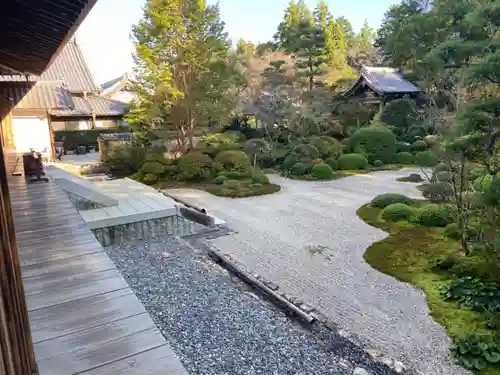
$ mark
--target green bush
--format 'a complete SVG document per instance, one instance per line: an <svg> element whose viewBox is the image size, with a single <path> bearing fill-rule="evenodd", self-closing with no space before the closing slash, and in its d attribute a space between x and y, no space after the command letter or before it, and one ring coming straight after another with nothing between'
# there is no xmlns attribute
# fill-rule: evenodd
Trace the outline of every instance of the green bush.
<svg viewBox="0 0 500 375"><path fill-rule="evenodd" d="M409 143L403 142L396 142L396 150L398 153L405 152L411 152L411 146Z"/></svg>
<svg viewBox="0 0 500 375"><path fill-rule="evenodd" d="M169 165L173 164L173 161L171 160L167 160L163 154L161 153L149 153L146 155L145 162L158 162L164 165Z"/></svg>
<svg viewBox="0 0 500 375"><path fill-rule="evenodd" d="M485 167L472 167L468 173L468 180L470 181L474 181L481 177L486 175L487 173L487 171Z"/></svg>
<svg viewBox="0 0 500 375"><path fill-rule="evenodd" d="M422 188L422 192L423 196L429 200L434 203L438 203L448 201L453 195L453 190L452 186L448 183L444 182L438 182L434 183L425 184Z"/></svg>
<svg viewBox="0 0 500 375"><path fill-rule="evenodd" d="M437 172L434 174L435 180L441 182L451 182L453 178L453 176L452 172L448 171L439 171L441 172Z"/></svg>
<svg viewBox="0 0 500 375"><path fill-rule="evenodd" d="M400 203L408 205L412 205L412 201L410 198L400 194L390 193L385 193L387 194L383 194L379 195L372 199L370 203L373 207L382 208L382 209L388 206L396 203Z"/></svg>
<svg viewBox="0 0 500 375"><path fill-rule="evenodd" d="M418 209L413 219L415 223L428 227L443 227L456 221L456 209L452 205L442 204L428 204Z"/></svg>
<svg viewBox="0 0 500 375"><path fill-rule="evenodd" d="M301 176L307 174L309 170L309 166L308 164L299 162L299 163L294 164L290 169L291 174L297 176Z"/></svg>
<svg viewBox="0 0 500 375"><path fill-rule="evenodd" d="M226 170L230 170L234 168L250 168L251 166L250 161L247 154L242 151L230 150L228 151L223 151L216 155L215 160L223 165Z"/></svg>
<svg viewBox="0 0 500 375"><path fill-rule="evenodd" d="M317 148L320 157L324 158L331 157L338 157L341 153L341 147L340 142L336 139L332 137L326 136L313 136L309 138L309 144Z"/></svg>
<svg viewBox="0 0 500 375"><path fill-rule="evenodd" d="M109 155L103 164L105 165L113 176L118 177L125 177L136 173L140 170L146 159L147 152L145 148L137 144L129 144L127 143L119 146L113 147Z"/></svg>
<svg viewBox="0 0 500 375"><path fill-rule="evenodd" d="M423 181L422 177L419 175L421 174L413 173L409 175L404 177L398 178L397 181L402 182L407 182L418 183Z"/></svg>
<svg viewBox="0 0 500 375"><path fill-rule="evenodd" d="M287 156L282 164L282 169L287 170L291 169L296 163L300 162L300 156L296 154L291 154Z"/></svg>
<svg viewBox="0 0 500 375"><path fill-rule="evenodd" d="M459 240L460 238L460 234L459 227L458 223L451 223L447 225L446 225L444 233L447 237L452 239Z"/></svg>
<svg viewBox="0 0 500 375"><path fill-rule="evenodd" d="M54 141L63 141L66 150L75 150L79 146L94 147L96 150L98 147L98 142L97 140L100 134L106 134L119 133L130 132L130 129L127 127L116 127L118 128L106 129L98 129L75 131L54 131Z"/></svg>
<svg viewBox="0 0 500 375"><path fill-rule="evenodd" d="M425 141L421 140L416 140L411 146L411 150L415 152L421 151L425 151L427 149L427 145Z"/></svg>
<svg viewBox="0 0 500 375"><path fill-rule="evenodd" d="M434 167L433 172L436 173L446 171L450 171L450 166L448 164L444 163L439 163Z"/></svg>
<svg viewBox="0 0 500 375"><path fill-rule="evenodd" d="M337 159L332 158L328 158L326 161L326 165L327 164L332 168L330 169L334 170L334 171L338 169L338 163Z"/></svg>
<svg viewBox="0 0 500 375"><path fill-rule="evenodd" d="M262 155L267 154L270 152L270 148L269 143L262 139L250 139L245 142L244 147L245 152L249 155L249 157L253 162L253 157L256 155Z"/></svg>
<svg viewBox="0 0 500 375"><path fill-rule="evenodd" d="M151 185L157 182L158 180L158 175L154 174L148 173L142 178L142 182L143 182L146 184Z"/></svg>
<svg viewBox="0 0 500 375"><path fill-rule="evenodd" d="M433 167L437 165L438 163L438 159L436 155L431 151L420 151L422 152L417 152L415 156L415 163L420 166L425 167Z"/></svg>
<svg viewBox="0 0 500 375"><path fill-rule="evenodd" d="M230 189L236 189L242 186L242 182L238 180L233 180L229 179L224 181L223 182L222 186L225 188Z"/></svg>
<svg viewBox="0 0 500 375"><path fill-rule="evenodd" d="M216 182L214 183L221 185L227 180L228 180L228 177L224 175L220 175L216 177L214 181Z"/></svg>
<svg viewBox="0 0 500 375"><path fill-rule="evenodd" d="M255 184L258 184L265 185L270 183L268 176L262 173L257 173L259 174L255 174L252 178L252 182Z"/></svg>
<svg viewBox="0 0 500 375"><path fill-rule="evenodd" d="M413 164L414 159L412 154L409 152L399 152L396 156L396 162L400 164L410 165Z"/></svg>
<svg viewBox="0 0 500 375"><path fill-rule="evenodd" d="M164 165L159 162L155 161L148 161L143 165L141 169L146 174L153 174L157 176L163 175L164 171Z"/></svg>
<svg viewBox="0 0 500 375"><path fill-rule="evenodd" d="M368 168L368 160L363 155L354 153L352 154L347 154L341 155L338 159L338 163L339 169L344 170L364 170Z"/></svg>
<svg viewBox="0 0 500 375"><path fill-rule="evenodd" d="M239 143L244 137L241 133L235 132L225 132L223 133L214 133L203 136L198 142L196 148L199 151L208 155L213 158L219 153L225 151L237 150L241 150L243 146Z"/></svg>
<svg viewBox="0 0 500 375"><path fill-rule="evenodd" d="M486 190L491 186L492 180L492 176L488 174L482 176L477 178L473 183L473 186L476 191L484 192Z"/></svg>
<svg viewBox="0 0 500 375"><path fill-rule="evenodd" d="M395 203L387 206L382 210L381 215L384 220L389 221L395 222L404 220L408 220L415 214L416 210L415 208L407 205L403 203Z"/></svg>
<svg viewBox="0 0 500 375"><path fill-rule="evenodd" d="M315 164L317 165L313 165L311 172L312 177L319 180L324 180L331 179L334 175L332 168L327 164Z"/></svg>
<svg viewBox="0 0 500 375"><path fill-rule="evenodd" d="M384 165L384 162L380 160L376 160L373 162L373 166L376 167L380 167Z"/></svg>
<svg viewBox="0 0 500 375"><path fill-rule="evenodd" d="M300 144L293 149L293 154L295 154L314 159L319 157L319 153L318 149L314 146L310 144Z"/></svg>
<svg viewBox="0 0 500 375"><path fill-rule="evenodd" d="M270 156L274 159L276 164L282 164L287 156L288 156L289 152L287 149L283 148L278 148L273 150L272 149Z"/></svg>
<svg viewBox="0 0 500 375"><path fill-rule="evenodd" d="M213 162L211 158L207 155L200 152L190 152L178 158L177 162L179 173L180 171L179 178L182 180L190 180L203 179L208 178L211 174L211 170L213 166Z"/></svg>
<svg viewBox="0 0 500 375"><path fill-rule="evenodd" d="M359 153L367 156L369 162L372 163L376 160L380 160L387 164L392 162L394 160L396 152L396 137L390 130L383 126L377 125L374 125L357 130L350 139L350 150L355 153Z"/></svg>
<svg viewBox="0 0 500 375"><path fill-rule="evenodd" d="M268 154L261 154L257 155L257 164L262 168L271 168L275 166L276 162L276 160L272 155Z"/></svg>

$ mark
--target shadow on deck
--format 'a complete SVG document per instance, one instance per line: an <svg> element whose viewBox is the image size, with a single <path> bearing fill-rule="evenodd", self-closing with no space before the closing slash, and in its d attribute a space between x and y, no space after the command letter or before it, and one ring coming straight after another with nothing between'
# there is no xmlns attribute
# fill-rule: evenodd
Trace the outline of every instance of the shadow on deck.
<svg viewBox="0 0 500 375"><path fill-rule="evenodd" d="M24 178L10 177L9 183L24 284L36 357L41 375L67 375L74 374L97 375L125 374L130 375L187 375L179 359L154 324L148 314L62 190L53 182L26 185Z"/></svg>

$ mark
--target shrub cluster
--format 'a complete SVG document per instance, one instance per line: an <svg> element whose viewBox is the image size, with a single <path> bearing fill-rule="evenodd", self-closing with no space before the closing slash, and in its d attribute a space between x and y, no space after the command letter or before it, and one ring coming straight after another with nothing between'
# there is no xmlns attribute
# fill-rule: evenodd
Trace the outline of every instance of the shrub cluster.
<svg viewBox="0 0 500 375"><path fill-rule="evenodd" d="M447 204L428 204L418 209L414 216L413 221L418 224L428 227L444 227L456 221L456 208L451 205Z"/></svg>
<svg viewBox="0 0 500 375"><path fill-rule="evenodd" d="M416 212L415 208L403 203L394 203L387 206L382 210L381 215L384 220L389 221L395 222L405 220L410 220Z"/></svg>
<svg viewBox="0 0 500 375"><path fill-rule="evenodd" d="M366 155L368 162L372 163L376 160L380 160L384 163L391 163L395 157L397 148L396 145L396 136L387 128L381 125L371 125L371 126L359 129L354 133L350 139L350 151Z"/></svg>
<svg viewBox="0 0 500 375"><path fill-rule="evenodd" d="M375 197L370 203L373 207L382 208L382 209L388 206L396 203L400 203L408 205L411 205L412 201L410 198L400 194L390 193L385 193L387 194L382 194Z"/></svg>
<svg viewBox="0 0 500 375"><path fill-rule="evenodd" d="M352 154L347 154L341 155L338 159L338 165L339 169L344 170L364 170L368 168L368 160L363 155L354 153Z"/></svg>
<svg viewBox="0 0 500 375"><path fill-rule="evenodd" d="M420 151L422 152L417 152L415 156L415 163L420 166L425 167L433 167L437 165L438 163L438 159L436 155L431 151Z"/></svg>

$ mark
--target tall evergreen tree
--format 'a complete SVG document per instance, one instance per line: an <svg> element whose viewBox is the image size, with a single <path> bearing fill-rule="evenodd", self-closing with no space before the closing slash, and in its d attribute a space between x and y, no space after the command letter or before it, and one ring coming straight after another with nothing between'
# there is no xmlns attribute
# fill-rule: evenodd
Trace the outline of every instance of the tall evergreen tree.
<svg viewBox="0 0 500 375"><path fill-rule="evenodd" d="M191 146L195 128L208 122L219 121L221 114L227 115L235 105L231 100L235 86L241 84L235 69L235 65L231 62L230 43L219 15L218 6L207 6L204 0L152 0L147 2L142 19L133 29L133 39L136 51L135 56L137 83L136 91L140 99L139 103L129 115L129 121L158 138L166 138L169 133L175 132L179 150L184 151ZM220 111L220 106L225 106L225 111Z"/></svg>
<svg viewBox="0 0 500 375"><path fill-rule="evenodd" d="M285 10L284 20L279 24L277 32L274 36L275 41L278 47L287 50L293 49L293 44L296 44L296 39L300 36L299 25L307 23L311 24L313 21L312 15L309 9L303 0L290 0L288 7Z"/></svg>

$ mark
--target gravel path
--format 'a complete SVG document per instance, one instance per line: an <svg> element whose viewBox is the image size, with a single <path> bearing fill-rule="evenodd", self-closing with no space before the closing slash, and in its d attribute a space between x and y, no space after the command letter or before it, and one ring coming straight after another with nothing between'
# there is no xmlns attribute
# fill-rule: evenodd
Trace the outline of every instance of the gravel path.
<svg viewBox="0 0 500 375"><path fill-rule="evenodd" d="M401 171L386 171L350 177L328 182L303 182L272 176L272 182L282 185L282 191L272 195L242 199L233 199L217 197L202 191L186 189L169 190L169 193L204 208L227 222L229 227L238 233L213 240L213 244L223 252L243 263L250 270L279 285L281 291L306 301L344 329L359 336L363 343L383 350L386 354L399 359L417 373L424 375L450 375L469 374L465 370L453 364L449 357L450 341L443 328L430 317L424 294L410 285L383 274L369 266L363 259L363 254L369 245L386 237L386 233L364 223L356 214L357 209L378 194L392 192L404 194L411 197L421 198L421 194L412 183L396 182L397 178L419 170L406 169ZM326 249L320 253L313 254L307 249L319 245Z"/></svg>
<svg viewBox="0 0 500 375"><path fill-rule="evenodd" d="M251 292L246 285L231 276L224 270L207 258L204 252L178 239L168 239L166 243L151 243L147 245L138 241L107 248L108 253L142 302L159 328L167 338L191 375L396 375L390 369L379 363L375 363L360 349L342 337L320 326L310 331L293 322L285 314Z"/></svg>

